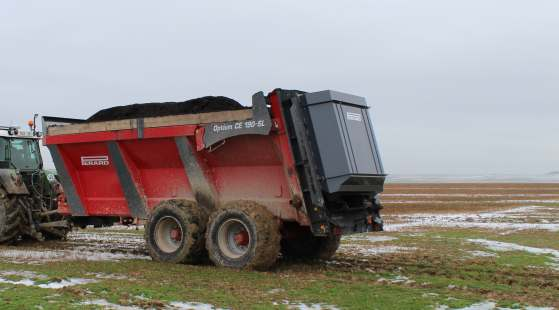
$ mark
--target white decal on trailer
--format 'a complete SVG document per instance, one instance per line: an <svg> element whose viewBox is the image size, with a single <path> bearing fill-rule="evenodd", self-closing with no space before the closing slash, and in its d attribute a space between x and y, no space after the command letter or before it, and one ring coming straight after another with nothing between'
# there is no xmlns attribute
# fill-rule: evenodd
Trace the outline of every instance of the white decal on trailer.
<svg viewBox="0 0 559 310"><path fill-rule="evenodd" d="M361 122L362 120L362 115L357 113L355 113L347 112L346 115L348 120L357 121Z"/></svg>
<svg viewBox="0 0 559 310"><path fill-rule="evenodd" d="M82 156L81 158L81 162L82 166L109 166L109 157L107 156Z"/></svg>

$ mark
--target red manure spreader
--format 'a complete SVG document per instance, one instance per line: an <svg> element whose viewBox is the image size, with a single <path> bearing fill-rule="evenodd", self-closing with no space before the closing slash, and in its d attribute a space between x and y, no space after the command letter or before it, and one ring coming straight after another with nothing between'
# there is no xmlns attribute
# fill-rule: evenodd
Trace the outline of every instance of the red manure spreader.
<svg viewBox="0 0 559 310"><path fill-rule="evenodd" d="M109 226L118 221L130 222L134 219L145 220L145 237L149 253L154 260L178 263L197 263L209 257L217 266L240 268L265 269L273 265L279 257L307 259L328 259L336 253L342 235L382 230L379 195L383 189L385 177L365 98L334 91L307 92L277 89L265 96L262 92L254 94L251 109L235 105L223 97L206 97L188 103L190 111L182 110L178 103L137 105L108 109L87 120L43 117L44 143L51 152L64 192L58 199L58 212L78 226Z"/></svg>

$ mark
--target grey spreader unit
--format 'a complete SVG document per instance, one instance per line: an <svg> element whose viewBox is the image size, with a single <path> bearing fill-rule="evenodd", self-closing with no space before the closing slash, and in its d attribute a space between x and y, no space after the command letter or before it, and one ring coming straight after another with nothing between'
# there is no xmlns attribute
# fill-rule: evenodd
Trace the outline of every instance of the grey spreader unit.
<svg viewBox="0 0 559 310"><path fill-rule="evenodd" d="M323 176L323 186L328 193L343 192L381 192L384 181L384 172L367 106L365 98L339 92L328 90L319 92L305 94L304 104L307 108L315 141Z"/></svg>

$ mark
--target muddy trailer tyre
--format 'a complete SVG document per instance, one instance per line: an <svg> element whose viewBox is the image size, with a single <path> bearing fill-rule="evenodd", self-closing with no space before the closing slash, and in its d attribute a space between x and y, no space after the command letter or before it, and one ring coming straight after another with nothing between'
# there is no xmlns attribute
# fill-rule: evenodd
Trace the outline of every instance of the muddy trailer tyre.
<svg viewBox="0 0 559 310"><path fill-rule="evenodd" d="M157 261L173 263L197 263L203 260L205 256L204 239L204 230L207 217L198 208L196 203L182 200L170 200L162 203L153 210L146 223L145 232L146 245L149 253L153 260Z"/></svg>
<svg viewBox="0 0 559 310"><path fill-rule="evenodd" d="M0 243L5 244L9 244L15 242L18 238L20 234L20 223L21 219L20 214L18 207L18 197L9 197L5 191L0 187Z"/></svg>
<svg viewBox="0 0 559 310"><path fill-rule="evenodd" d="M315 237L315 242L317 243L316 248L317 249L313 257L317 259L327 260L333 257L337 251L340 245L341 235L330 235L326 237Z"/></svg>
<svg viewBox="0 0 559 310"><path fill-rule="evenodd" d="M251 201L237 201L229 204L217 211L211 216L206 234L206 246L210 258L217 266L242 269L241 268L260 270L268 269L276 262L279 255L281 235L279 229L279 220L263 206Z"/></svg>
<svg viewBox="0 0 559 310"><path fill-rule="evenodd" d="M318 259L323 260L328 260L334 256L340 245L341 236L334 235L330 235L326 237L319 237L313 236L309 229L306 230L300 229L296 238L282 240L282 256L287 259L300 260L314 260Z"/></svg>

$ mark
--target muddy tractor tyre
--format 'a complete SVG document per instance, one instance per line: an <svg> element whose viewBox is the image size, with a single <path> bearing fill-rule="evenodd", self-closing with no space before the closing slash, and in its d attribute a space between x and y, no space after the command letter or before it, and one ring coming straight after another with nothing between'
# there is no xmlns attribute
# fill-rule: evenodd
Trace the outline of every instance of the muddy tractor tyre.
<svg viewBox="0 0 559 310"><path fill-rule="evenodd" d="M295 260L328 260L334 256L340 245L341 236L331 235L324 237L316 237L309 231L304 232L297 238L286 240L282 240L282 254L284 258Z"/></svg>
<svg viewBox="0 0 559 310"><path fill-rule="evenodd" d="M223 267L242 269L266 270L275 264L279 256L281 236L279 228L279 220L263 206L251 201L236 201L228 204L211 215L206 234L206 246L211 260L215 265Z"/></svg>
<svg viewBox="0 0 559 310"><path fill-rule="evenodd" d="M0 187L0 244L10 244L16 242L20 234L20 220L21 222L20 212L18 206L18 198L14 197L9 197L5 191Z"/></svg>
<svg viewBox="0 0 559 310"><path fill-rule="evenodd" d="M180 200L170 200L162 203L155 208L150 215L146 223L145 232L146 245L149 253L153 260L162 262L177 263L199 263L206 257L204 243L204 232L207 216L200 210L195 202Z"/></svg>

